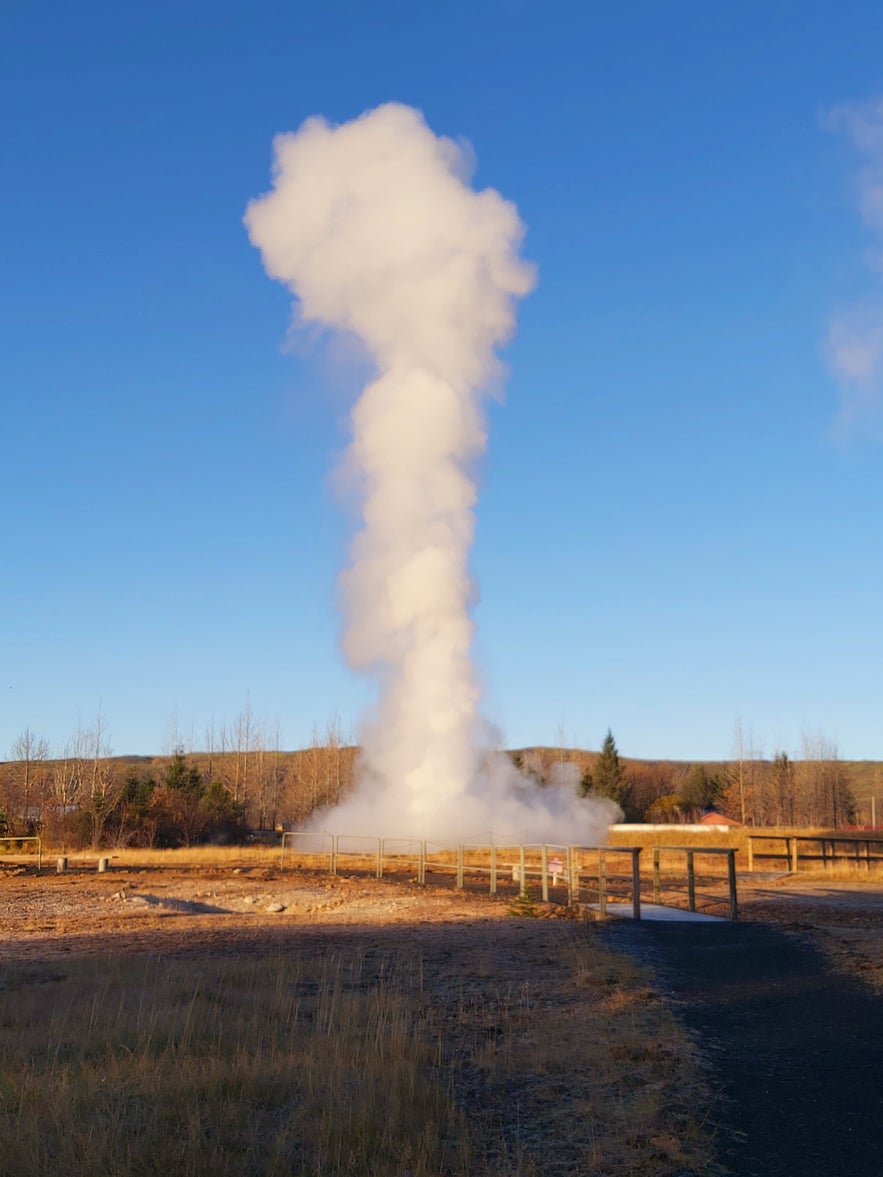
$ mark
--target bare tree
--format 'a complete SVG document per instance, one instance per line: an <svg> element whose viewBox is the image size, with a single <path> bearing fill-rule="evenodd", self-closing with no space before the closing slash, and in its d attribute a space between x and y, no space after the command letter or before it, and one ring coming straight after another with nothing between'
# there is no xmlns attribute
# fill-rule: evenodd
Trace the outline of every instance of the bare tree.
<svg viewBox="0 0 883 1177"><path fill-rule="evenodd" d="M800 814L799 819L802 824L837 828L855 822L855 801L843 765L839 760L836 744L820 734L810 735L805 734L802 743L802 761L800 777Z"/></svg>
<svg viewBox="0 0 883 1177"><path fill-rule="evenodd" d="M26 830L39 819L39 814L32 813L32 793L36 776L39 772L41 783L43 775L40 771L48 756L48 744L44 737L36 735L28 725L12 744L12 759L21 763L21 790L20 805L22 822Z"/></svg>
<svg viewBox="0 0 883 1177"><path fill-rule="evenodd" d="M234 801L247 803L249 788L249 760L254 734L254 721L250 704L250 698L247 694L245 704L234 721L233 732L236 772L233 793Z"/></svg>
<svg viewBox="0 0 883 1177"><path fill-rule="evenodd" d="M729 783L724 793L725 805L731 815L737 818L744 824L758 824L764 820L761 812L763 783L760 765L764 751L750 729L746 733L740 716L734 725L734 758L727 773Z"/></svg>
<svg viewBox="0 0 883 1177"><path fill-rule="evenodd" d="M112 750L108 743L107 721L100 707L93 727L83 734L84 749L89 756L88 787L89 813L91 822L91 841L94 848L100 844L105 826L119 799L110 758Z"/></svg>
<svg viewBox="0 0 883 1177"><path fill-rule="evenodd" d="M337 805L340 801L343 787L342 754L344 743L340 718L336 713L327 723L325 735L326 769L326 795L328 802Z"/></svg>

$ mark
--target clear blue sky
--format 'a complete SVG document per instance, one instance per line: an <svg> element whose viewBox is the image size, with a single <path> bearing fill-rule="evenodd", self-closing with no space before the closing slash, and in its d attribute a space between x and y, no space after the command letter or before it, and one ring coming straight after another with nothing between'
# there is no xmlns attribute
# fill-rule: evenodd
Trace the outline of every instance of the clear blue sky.
<svg viewBox="0 0 883 1177"><path fill-rule="evenodd" d="M597 748L609 725L627 757L727 758L737 715L769 752L798 749L802 732L825 733L845 758L883 758L882 445L875 407L838 429L842 393L825 349L831 322L845 309L883 297L883 279L868 256L881 242L859 211L860 154L848 134L825 129L829 110L883 94L883 9L878 0L831 2L394 2L356 3L5 0L0 17L0 109L3 121L0 322L2 573L0 577L0 759L27 724L57 749L102 707L116 753L158 753L169 741L174 715L185 742L200 746L206 726L230 723L248 697L255 715L280 724L284 746L299 747L335 713L352 733L372 688L347 672L337 648L336 578L352 525L328 485L354 391L352 371L329 348L284 350L290 300L265 274L240 222L248 200L268 189L272 137L317 112L340 122L390 98L420 107L435 132L470 139L479 161L475 184L495 187L519 206L540 285L522 305L504 405L492 407L473 566L480 588L478 657L487 711L511 746L559 741Z"/></svg>

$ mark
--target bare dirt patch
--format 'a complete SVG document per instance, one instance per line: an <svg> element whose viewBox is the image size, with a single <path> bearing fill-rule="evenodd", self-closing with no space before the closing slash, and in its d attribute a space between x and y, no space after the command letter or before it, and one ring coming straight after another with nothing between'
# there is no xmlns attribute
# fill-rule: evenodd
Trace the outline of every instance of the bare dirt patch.
<svg viewBox="0 0 883 1177"><path fill-rule="evenodd" d="M0 872L0 950L5 959L45 958L58 954L107 951L110 936L114 951L151 948L157 935L167 951L178 935L186 946L237 931L282 935L296 928L338 926L494 920L505 914L505 905L459 892L433 891L406 884L317 874L304 874L264 867L219 867L121 868L102 874L84 868L61 875L20 868Z"/></svg>

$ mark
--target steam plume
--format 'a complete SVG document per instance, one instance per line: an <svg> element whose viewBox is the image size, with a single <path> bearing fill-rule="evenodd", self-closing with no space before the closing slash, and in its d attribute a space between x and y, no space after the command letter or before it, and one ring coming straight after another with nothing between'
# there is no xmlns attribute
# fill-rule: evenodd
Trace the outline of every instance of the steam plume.
<svg viewBox="0 0 883 1177"><path fill-rule="evenodd" d="M841 383L844 396L836 431L843 436L857 420L876 417L878 424L883 423L883 290L879 289L863 304L842 312L834 318L829 328L828 347L833 368ZM883 96L866 102L839 106L828 117L828 126L847 135L863 158L858 177L859 206L863 220L875 237L876 247L869 257L871 267L879 276L883 273L883 117Z"/></svg>
<svg viewBox="0 0 883 1177"><path fill-rule="evenodd" d="M470 469L487 444L481 397L498 370L494 349L511 337L516 301L534 285L533 269L517 256L524 232L515 207L493 190L476 191L467 184L468 158L451 140L434 136L417 110L389 103L337 128L313 117L296 133L276 137L273 191L250 203L244 220L269 275L285 283L299 300L298 317L358 336L376 362L377 378L366 387L351 413L352 439L343 467L362 495L362 524L341 582L345 614L344 653L351 667L376 675L380 687L377 708L363 728L359 791L323 823L346 832L418 833L427 838L510 829L536 837L572 833L574 795L557 791L552 809L536 802L536 790L522 787L508 764L482 753L478 688L470 657L473 632L468 554L473 537L476 488ZM584 837L595 836L584 805L577 808ZM606 809L597 816L605 827L611 815Z"/></svg>

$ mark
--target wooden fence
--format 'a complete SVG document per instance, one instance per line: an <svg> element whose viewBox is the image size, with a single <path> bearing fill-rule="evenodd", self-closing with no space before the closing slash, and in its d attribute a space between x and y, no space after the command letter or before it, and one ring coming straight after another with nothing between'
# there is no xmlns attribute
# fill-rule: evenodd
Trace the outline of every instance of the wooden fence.
<svg viewBox="0 0 883 1177"><path fill-rule="evenodd" d="M784 864L786 870L796 873L802 864L810 869L819 864L825 869L832 869L837 865L852 866L870 873L871 865L883 862L883 836L840 833L808 834L747 834L748 872L754 872L757 862L774 861ZM759 846L763 843L773 843L774 849L764 850Z"/></svg>
<svg viewBox="0 0 883 1177"><path fill-rule="evenodd" d="M425 885L430 875L459 889L487 889L490 894L530 895L533 890L543 902L556 902L593 907L604 917L612 904L630 906L633 918L641 919L642 892L650 891L641 874L641 847L528 844L505 846L461 843L454 846L416 839L374 838L328 833L285 832L282 836L280 864L283 868L297 856L298 864L331 872L369 873L378 879L407 872L418 885ZM707 850L694 847L662 847L654 849L653 902L685 894L688 911L697 911L697 897L726 909L730 919L737 919L735 851L726 849ZM726 893L699 892L696 859L711 855L717 863L722 855L727 857L726 875L707 873L700 879L704 883L725 881ZM669 858L662 871L660 854L677 855L675 867Z"/></svg>
<svg viewBox="0 0 883 1177"><path fill-rule="evenodd" d="M13 855L16 849L24 851L24 844L34 844L34 849L27 852L30 860L36 855L37 861L37 869L40 870L42 866L42 839L38 836L10 836L6 837L0 837L0 845L10 845L11 849L4 852L4 855Z"/></svg>
<svg viewBox="0 0 883 1177"><path fill-rule="evenodd" d="M699 892L699 886L717 882L720 877L718 871L702 874L697 869L697 859L713 858L717 860L726 857L727 895L728 916L732 920L738 919L738 906L735 858L736 850L731 848L705 848L693 846L661 846L653 848L653 903L662 904L667 894L686 891L688 911L697 912L697 898L703 898L713 903L720 903L719 893ZM676 881L680 872L680 861L677 868L672 869L669 858L673 855L684 858L686 880L682 883ZM663 854L669 860L663 872Z"/></svg>

